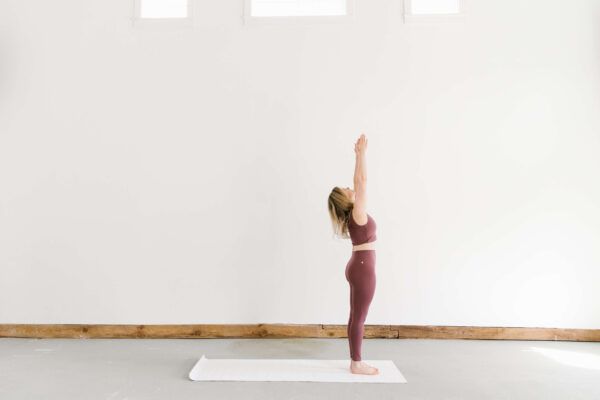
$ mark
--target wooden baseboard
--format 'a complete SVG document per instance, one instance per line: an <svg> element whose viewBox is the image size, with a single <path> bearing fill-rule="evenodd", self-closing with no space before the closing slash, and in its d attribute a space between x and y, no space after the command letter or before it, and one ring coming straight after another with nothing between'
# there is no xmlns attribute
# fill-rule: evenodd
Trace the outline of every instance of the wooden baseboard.
<svg viewBox="0 0 600 400"><path fill-rule="evenodd" d="M301 324L220 324L168 325L115 325L83 324L0 324L0 338L131 338L347 338L347 325ZM520 340L585 341L594 342L600 341L600 329L539 328L523 327L493 327L394 325L365 325L364 338L382 338L459 339Z"/></svg>

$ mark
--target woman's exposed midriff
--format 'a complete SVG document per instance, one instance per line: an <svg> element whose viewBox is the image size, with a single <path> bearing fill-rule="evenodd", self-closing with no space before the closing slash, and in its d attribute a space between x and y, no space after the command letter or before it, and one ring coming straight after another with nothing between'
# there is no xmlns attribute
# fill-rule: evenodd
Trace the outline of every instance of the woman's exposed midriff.
<svg viewBox="0 0 600 400"><path fill-rule="evenodd" d="M372 241L372 242L365 243L358 245L353 246L352 251L367 250L375 250L375 245L376 241Z"/></svg>

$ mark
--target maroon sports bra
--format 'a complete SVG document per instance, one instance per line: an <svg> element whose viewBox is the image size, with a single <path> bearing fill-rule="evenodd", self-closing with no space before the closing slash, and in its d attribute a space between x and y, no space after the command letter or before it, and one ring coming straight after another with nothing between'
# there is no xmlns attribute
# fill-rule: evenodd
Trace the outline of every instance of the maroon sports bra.
<svg viewBox="0 0 600 400"><path fill-rule="evenodd" d="M376 234L376 224L373 218L367 213L368 220L365 225L358 225L354 219L352 215L352 211L351 209L348 224L348 229L352 243L352 245L358 245L366 243L375 241L377 239Z"/></svg>

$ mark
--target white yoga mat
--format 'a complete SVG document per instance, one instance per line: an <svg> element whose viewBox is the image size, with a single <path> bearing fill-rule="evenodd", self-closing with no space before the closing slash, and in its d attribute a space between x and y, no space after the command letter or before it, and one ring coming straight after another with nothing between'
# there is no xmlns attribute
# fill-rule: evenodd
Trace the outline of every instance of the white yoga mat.
<svg viewBox="0 0 600 400"><path fill-rule="evenodd" d="M284 359L208 359L203 354L201 359L195 364L189 374L190 379L196 381L295 381L328 382L381 383L408 383L394 363L390 360L362 360L367 363L379 369L379 374L373 375L352 374L349 369L350 360Z"/></svg>

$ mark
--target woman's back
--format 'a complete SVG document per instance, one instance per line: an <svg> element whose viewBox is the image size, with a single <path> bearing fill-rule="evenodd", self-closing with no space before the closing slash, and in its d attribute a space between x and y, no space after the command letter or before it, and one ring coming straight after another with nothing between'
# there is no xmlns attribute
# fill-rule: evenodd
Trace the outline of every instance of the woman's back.
<svg viewBox="0 0 600 400"><path fill-rule="evenodd" d="M367 243L371 243L376 241L376 224L374 219L367 213L367 224L359 225L354 218L352 209L349 216L348 229L351 240L353 246L359 246ZM360 248L353 248L353 250L366 249L371 248L371 246L364 246Z"/></svg>

